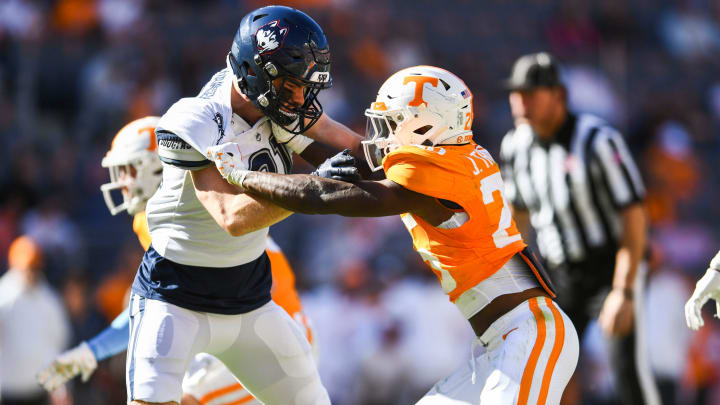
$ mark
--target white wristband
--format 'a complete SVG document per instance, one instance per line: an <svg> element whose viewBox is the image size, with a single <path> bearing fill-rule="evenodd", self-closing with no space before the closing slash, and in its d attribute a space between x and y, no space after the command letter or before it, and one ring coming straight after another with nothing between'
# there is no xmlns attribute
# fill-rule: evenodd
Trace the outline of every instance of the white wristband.
<svg viewBox="0 0 720 405"><path fill-rule="evenodd" d="M227 175L227 181L232 184L236 185L245 190L244 186L242 184L246 176L251 172L248 170L238 169L234 169Z"/></svg>
<svg viewBox="0 0 720 405"><path fill-rule="evenodd" d="M283 127L279 125L272 121L272 129L273 135L278 142L282 144L288 143L296 134L291 133ZM296 125L297 121L296 121L289 125L292 127Z"/></svg>
<svg viewBox="0 0 720 405"><path fill-rule="evenodd" d="M711 261L709 267L715 270L720 271L720 250Z"/></svg>
<svg viewBox="0 0 720 405"><path fill-rule="evenodd" d="M290 149L297 154L301 154L310 144L314 142L314 140L305 136L301 135L296 135L284 144Z"/></svg>
<svg viewBox="0 0 720 405"><path fill-rule="evenodd" d="M290 132L281 126L273 122L272 123L272 131L275 138L280 144L284 144L290 149L297 154L302 153L314 140L299 134L295 134ZM297 121L293 122L290 127L296 126Z"/></svg>

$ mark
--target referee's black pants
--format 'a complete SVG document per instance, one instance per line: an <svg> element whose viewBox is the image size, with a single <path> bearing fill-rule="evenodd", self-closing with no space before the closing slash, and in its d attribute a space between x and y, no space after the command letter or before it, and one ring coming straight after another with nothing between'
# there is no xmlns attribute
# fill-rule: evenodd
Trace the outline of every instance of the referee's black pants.
<svg viewBox="0 0 720 405"><path fill-rule="evenodd" d="M611 367L614 374L618 398L623 405L660 405L659 395L647 357L647 351L638 332L642 318L642 304L646 273L644 263L638 271L636 284L634 288L634 329L627 336L607 338ZM580 338L582 338L585 330L591 320L596 319L612 284L612 269L584 268L573 267L556 281L558 289L558 302L573 322Z"/></svg>

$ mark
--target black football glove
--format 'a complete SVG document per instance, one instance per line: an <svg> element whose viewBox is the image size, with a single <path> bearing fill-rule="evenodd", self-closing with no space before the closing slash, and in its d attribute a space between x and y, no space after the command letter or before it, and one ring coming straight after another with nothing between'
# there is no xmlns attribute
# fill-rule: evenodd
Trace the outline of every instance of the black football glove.
<svg viewBox="0 0 720 405"><path fill-rule="evenodd" d="M362 180L358 169L355 165L355 159L350 153L350 149L346 149L341 152L324 161L316 170L311 173L313 175L326 178L348 182L356 182Z"/></svg>

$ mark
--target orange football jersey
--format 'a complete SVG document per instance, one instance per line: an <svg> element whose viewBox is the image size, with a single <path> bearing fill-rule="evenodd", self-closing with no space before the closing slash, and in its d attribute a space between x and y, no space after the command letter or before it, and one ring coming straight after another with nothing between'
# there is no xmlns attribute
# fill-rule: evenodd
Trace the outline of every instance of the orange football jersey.
<svg viewBox="0 0 720 405"><path fill-rule="evenodd" d="M266 251L270 259L273 281L271 292L273 301L284 309L292 316L301 311L301 303L297 292L295 288L295 276L286 258L280 248L272 239L268 237Z"/></svg>
<svg viewBox="0 0 720 405"><path fill-rule="evenodd" d="M136 214L133 219L133 230L138 238L139 242L145 251L149 248L151 243L151 239L147 222L147 219L145 211L143 211Z"/></svg>
<svg viewBox="0 0 720 405"><path fill-rule="evenodd" d="M295 276L286 258L278 246L271 238L268 238L268 242L266 251L270 259L273 282L271 292L273 301L284 309L293 317L302 310L300 300L297 292L295 288ZM149 248L151 241L145 212L144 211L134 215L133 228L144 251Z"/></svg>
<svg viewBox="0 0 720 405"><path fill-rule="evenodd" d="M412 237L414 248L437 276L445 293L454 301L464 292L473 287L497 271L514 255L526 246L512 218L509 206L503 196L503 184L498 165L485 149L472 142L464 145L426 147L422 146L403 146L389 153L382 162L387 178L410 190L439 199L448 200L460 205L469 218L461 226L447 229L432 226L417 216L408 213L400 215Z"/></svg>

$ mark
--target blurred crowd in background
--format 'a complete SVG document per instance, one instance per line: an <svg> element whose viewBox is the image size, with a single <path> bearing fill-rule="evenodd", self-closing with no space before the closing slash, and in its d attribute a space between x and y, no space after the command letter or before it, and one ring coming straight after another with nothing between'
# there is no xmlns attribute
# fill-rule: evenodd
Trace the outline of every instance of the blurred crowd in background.
<svg viewBox="0 0 720 405"><path fill-rule="evenodd" d="M474 92L475 139L497 157L500 139L513 123L502 83L516 57L529 52L550 51L564 64L563 74L574 110L597 113L622 130L643 172L648 192L647 204L651 219L652 276L649 286L646 326L653 369L665 389L665 404L720 404L720 321L709 321L701 332L691 333L684 325L683 304L720 242L720 2L711 0L509 0L298 0L277 2L299 8L317 20L326 32L332 51L334 87L320 94L326 113L363 134L365 125L364 112L384 79L398 69L419 64L437 65L458 74ZM267 3L262 1L66 0L0 0L0 217L0 256L6 257L11 241L24 233L39 243L44 251L46 279L61 298L70 323L70 346L96 334L123 309L126 290L134 276L142 254L127 215L110 216L98 187L110 179L100 163L115 133L128 121L147 115L161 115L177 98L195 95L214 72L222 68L237 26L244 13ZM399 218L355 219L295 215L270 229L296 271L307 314L313 319L320 348L320 371L335 405L411 404L437 380L470 358L471 329L442 293L433 276L411 249L411 242ZM103 364L88 384L71 386L76 404L125 404L124 355ZM583 364L588 403L608 403L613 383L607 373L601 335L590 327ZM298 160L295 171L308 172L311 168Z"/></svg>

